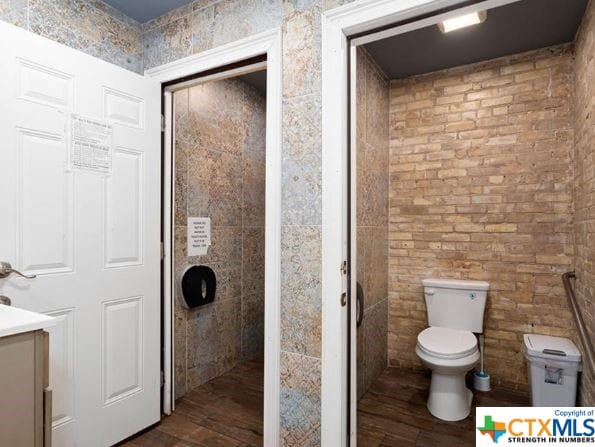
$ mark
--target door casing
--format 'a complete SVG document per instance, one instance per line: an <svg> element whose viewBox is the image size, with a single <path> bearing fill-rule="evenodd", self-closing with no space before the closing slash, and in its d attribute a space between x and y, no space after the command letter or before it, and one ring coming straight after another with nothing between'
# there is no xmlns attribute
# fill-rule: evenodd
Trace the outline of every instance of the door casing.
<svg viewBox="0 0 595 447"><path fill-rule="evenodd" d="M277 28L148 70L144 74L164 84L221 67L242 62L257 56L266 55L267 81L266 116L266 150L265 275L265 332L264 393L264 446L277 447L280 441L280 314L281 254L281 176L282 112L281 30ZM172 142L171 89L164 89L164 142L163 163L164 167L163 190L163 211L164 257L163 268L164 284L163 299L164 357L163 362L164 376L163 409L167 415L174 409L173 377L174 353L172 336L174 299L173 261L172 220L174 186L172 168L175 162Z"/></svg>

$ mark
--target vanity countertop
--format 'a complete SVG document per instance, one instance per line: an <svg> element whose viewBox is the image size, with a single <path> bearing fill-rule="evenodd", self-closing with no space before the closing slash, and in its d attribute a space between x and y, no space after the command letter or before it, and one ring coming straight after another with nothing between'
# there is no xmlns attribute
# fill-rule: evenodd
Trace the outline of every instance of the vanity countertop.
<svg viewBox="0 0 595 447"><path fill-rule="evenodd" d="M4 337L42 329L56 325L55 318L42 314L25 310L10 306L0 305L0 337Z"/></svg>

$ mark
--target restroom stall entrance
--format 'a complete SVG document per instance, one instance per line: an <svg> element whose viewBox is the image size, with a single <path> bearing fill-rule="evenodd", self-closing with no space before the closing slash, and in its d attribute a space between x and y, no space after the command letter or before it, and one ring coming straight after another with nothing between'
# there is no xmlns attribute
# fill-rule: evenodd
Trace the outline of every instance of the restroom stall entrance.
<svg viewBox="0 0 595 447"><path fill-rule="evenodd" d="M441 349L448 348L448 358L463 361L466 347L444 338L434 345L432 364L416 352L427 347L418 335L428 328L428 307L421 280L429 277L479 282L489 288L482 330L465 333L475 348L475 332L485 335L485 368L491 375L493 389L488 395L475 391L472 405L516 406L528 403L527 370L520 350L524 331L572 338L572 321L559 277L572 257L570 200L572 192L574 54L573 42L585 10L585 1L522 1L482 2L388 25L350 39L349 119L348 200L348 238L349 292L347 326L348 354L346 358L350 390L348 431L351 443L404 441L412 445L473 445L475 437L471 417L460 419L455 426L432 415L427 408L432 370L445 367ZM478 12L472 26L449 30L449 18L469 17ZM556 307L556 318L547 319L539 303ZM470 380L476 361L461 366ZM470 320L473 311L469 308L459 311Z"/></svg>
<svg viewBox="0 0 595 447"><path fill-rule="evenodd" d="M248 433L251 443L276 446L279 438L280 371L279 330L281 195L281 50L279 30L271 30L148 71L147 75L158 80L163 88L162 112L163 158L162 232L163 238L163 413L173 416L155 428L155 434L167 432L169 425L188 417L188 409L198 410L193 419L212 423L210 428L203 426L200 430L203 435L216 431L215 436ZM182 301L182 276L189 266L213 273L194 278L195 292L186 303L191 308L193 302L199 306L187 310ZM244 415L242 405L250 406L249 425L215 422L228 415ZM262 258L249 236L261 231L265 234L258 242L264 253L264 275L260 266L251 274L249 262L256 267ZM199 223L197 243L188 252L188 218ZM264 303L257 298L248 301L249 293L264 281ZM220 398L208 391L214 387L236 393L235 398ZM244 379L254 382L255 393L236 385ZM253 358L254 372L233 367L245 365ZM190 396L198 387L207 394L199 398ZM178 142L181 146L182 161L176 160ZM266 309L263 326L259 325L262 309ZM247 184L260 185L244 189L244 171ZM265 111L264 123L259 122L263 106ZM213 276L216 282L215 294L211 285ZM259 177L264 162L264 181ZM264 350L264 380L261 354ZM200 401L200 410L190 398ZM231 410L226 405L235 403L239 404ZM265 135L264 148L260 132ZM247 280L241 281L244 270Z"/></svg>
<svg viewBox="0 0 595 447"><path fill-rule="evenodd" d="M172 97L173 203L173 316L174 398L178 417L192 419L208 413L210 417L199 425L228 439L252 445L262 445L263 425L265 275L266 98L267 91L266 58L255 61L169 87Z"/></svg>

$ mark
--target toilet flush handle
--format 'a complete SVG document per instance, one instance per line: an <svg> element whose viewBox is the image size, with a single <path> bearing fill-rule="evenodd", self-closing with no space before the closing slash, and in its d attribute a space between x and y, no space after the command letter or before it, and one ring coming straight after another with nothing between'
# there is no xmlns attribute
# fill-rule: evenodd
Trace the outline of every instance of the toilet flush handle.
<svg viewBox="0 0 595 447"><path fill-rule="evenodd" d="M430 288L426 290L426 294L429 295L434 295L435 293L435 289L431 288Z"/></svg>

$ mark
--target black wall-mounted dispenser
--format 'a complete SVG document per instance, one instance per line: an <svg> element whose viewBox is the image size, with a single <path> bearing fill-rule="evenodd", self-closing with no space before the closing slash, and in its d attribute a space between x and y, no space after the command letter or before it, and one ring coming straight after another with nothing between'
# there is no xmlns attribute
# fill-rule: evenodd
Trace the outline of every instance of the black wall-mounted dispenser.
<svg viewBox="0 0 595 447"><path fill-rule="evenodd" d="M181 288L182 292L181 297L182 305L186 308L191 309L213 302L215 298L216 290L216 276L213 270L209 267L201 265L202 266L189 266L184 272L181 279Z"/></svg>

